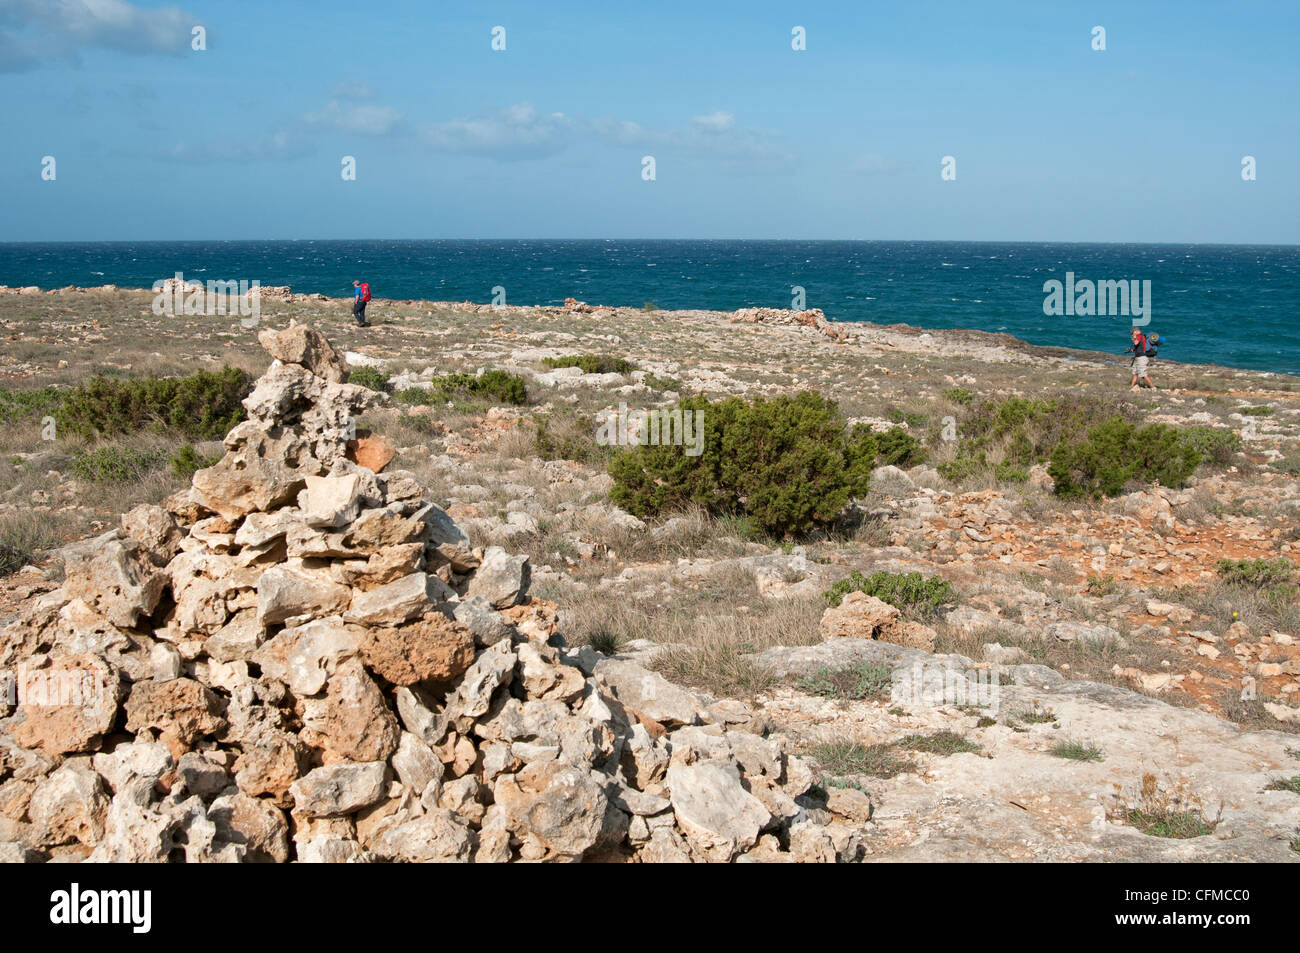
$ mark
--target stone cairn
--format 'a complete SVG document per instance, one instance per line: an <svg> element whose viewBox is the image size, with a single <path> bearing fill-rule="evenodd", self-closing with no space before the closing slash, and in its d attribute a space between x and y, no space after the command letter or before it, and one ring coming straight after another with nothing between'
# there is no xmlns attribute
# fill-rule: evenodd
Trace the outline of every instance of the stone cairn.
<svg viewBox="0 0 1300 953"><path fill-rule="evenodd" d="M17 676L0 705L0 860L307 862L583 860L843 860L861 850L855 834L808 794L816 779L807 766L758 734L731 727L693 696L630 661L563 647L554 604L528 596L529 562L500 548L477 549L406 471L382 472L391 453L378 453L377 471L355 462L377 456L355 437L355 417L379 396L347 381L346 364L319 332L293 325L259 335L274 361L244 402L248 418L227 434L224 457L163 506L138 505L116 530L65 550L66 582L29 603L0 635L0 665Z"/></svg>

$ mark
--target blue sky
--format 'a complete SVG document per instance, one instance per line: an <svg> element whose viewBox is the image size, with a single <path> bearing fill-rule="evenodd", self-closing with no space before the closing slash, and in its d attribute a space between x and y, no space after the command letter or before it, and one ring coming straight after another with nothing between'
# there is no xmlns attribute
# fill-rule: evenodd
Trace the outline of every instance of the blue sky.
<svg viewBox="0 0 1300 953"><path fill-rule="evenodd" d="M923 239L1300 243L1300 2L1188 2L742 2L638 3L267 0L0 0L0 95L7 134L0 141L0 240L527 237ZM1257 158L1257 181L1240 178L1245 155ZM191 50L193 26L205 27L207 50ZM356 181L340 177L344 155L356 157ZM790 49L794 26L805 27L807 50ZM939 176L945 155L956 157L956 180ZM491 49L494 26L505 27L506 51ZM1090 48L1096 25L1106 29L1106 51ZM40 177L46 155L56 158L56 180ZM641 178L645 155L655 156L655 181Z"/></svg>

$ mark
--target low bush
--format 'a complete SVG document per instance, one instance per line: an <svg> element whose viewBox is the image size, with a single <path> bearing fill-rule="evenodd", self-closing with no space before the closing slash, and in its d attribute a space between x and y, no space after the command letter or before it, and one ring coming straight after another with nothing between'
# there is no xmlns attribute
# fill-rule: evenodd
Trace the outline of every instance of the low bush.
<svg viewBox="0 0 1300 953"><path fill-rule="evenodd" d="M923 618L933 616L940 606L954 601L955 593L950 583L941 577L925 577L920 572L902 573L879 571L867 576L855 571L847 577L838 581L822 596L833 607L838 607L847 593L859 591Z"/></svg>
<svg viewBox="0 0 1300 953"><path fill-rule="evenodd" d="M974 393L967 389L956 387L952 387L942 391L941 396L950 401L963 405L967 405L971 404L974 398Z"/></svg>
<svg viewBox="0 0 1300 953"><path fill-rule="evenodd" d="M542 362L546 367L557 368L578 367L585 373L611 373L626 374L634 368L631 363L624 359L594 354L583 354L566 356L555 358L543 358Z"/></svg>
<svg viewBox="0 0 1300 953"><path fill-rule="evenodd" d="M220 439L245 416L241 401L250 391L251 377L237 368L225 367L219 372L205 371L181 378L112 379L96 377L67 393L55 416L61 433L92 437L126 434L148 429L170 429L193 439Z"/></svg>
<svg viewBox="0 0 1300 953"><path fill-rule="evenodd" d="M1159 482L1162 486L1176 487L1185 483L1200 462L1201 454L1182 438L1176 429L1158 423L1139 427L1116 416L1088 430L1085 438L1064 441L1052 451L1048 471L1055 483L1055 494L1067 498L1117 496L1130 480L1146 483Z"/></svg>
<svg viewBox="0 0 1300 953"><path fill-rule="evenodd" d="M1179 431L1181 439L1198 452L1204 462L1220 468L1228 466L1232 461L1236 453L1242 449L1242 438L1235 430L1198 425L1184 426Z"/></svg>
<svg viewBox="0 0 1300 953"><path fill-rule="evenodd" d="M123 447L105 446L79 452L74 456L71 469L76 478L93 482L136 482L149 472L158 468L167 461L167 453L158 449L142 449Z"/></svg>
<svg viewBox="0 0 1300 953"><path fill-rule="evenodd" d="M1228 585L1238 585L1263 590L1270 590L1280 586L1286 586L1292 582L1296 571L1295 565L1287 558L1282 557L1272 560L1261 559L1263 558L1239 560L1219 559L1216 564L1216 572Z"/></svg>
<svg viewBox="0 0 1300 953"><path fill-rule="evenodd" d="M0 424L30 417L49 414L59 407L66 393L54 387L48 386L42 388L26 390L14 390L0 389Z"/></svg>
<svg viewBox="0 0 1300 953"><path fill-rule="evenodd" d="M490 398L507 404L522 405L527 399L525 382L522 377L499 370L486 370L479 374L460 373L435 377L431 382L430 397L441 399L454 392L462 392Z"/></svg>
<svg viewBox="0 0 1300 953"><path fill-rule="evenodd" d="M169 459L170 470L178 479L189 481L197 470L204 469L213 465L222 458L218 455L208 455L200 453L193 445L187 444L179 448Z"/></svg>
<svg viewBox="0 0 1300 953"><path fill-rule="evenodd" d="M387 392L391 387L389 374L380 368L369 366L361 366L351 370L348 377L348 383L359 385L378 392Z"/></svg>
<svg viewBox="0 0 1300 953"><path fill-rule="evenodd" d="M905 468L924 462L926 453L919 440L908 433L900 427L894 427L882 433L875 435L878 465L892 465Z"/></svg>
<svg viewBox="0 0 1300 953"><path fill-rule="evenodd" d="M609 494L615 503L642 517L697 505L715 515L746 516L764 531L777 536L800 535L835 523L849 500L865 494L877 453L876 438L864 424L847 433L835 403L812 390L790 397L743 399L734 397L714 404L701 394L679 402L677 410L692 412L696 426L702 428L701 454L688 456L684 447L670 444L637 446L614 454L608 468L615 482Z"/></svg>
<svg viewBox="0 0 1300 953"><path fill-rule="evenodd" d="M892 685L891 669L884 663L864 661L844 668L821 667L811 674L796 681L796 687L807 693L836 699L859 700L870 698L886 698L890 696Z"/></svg>

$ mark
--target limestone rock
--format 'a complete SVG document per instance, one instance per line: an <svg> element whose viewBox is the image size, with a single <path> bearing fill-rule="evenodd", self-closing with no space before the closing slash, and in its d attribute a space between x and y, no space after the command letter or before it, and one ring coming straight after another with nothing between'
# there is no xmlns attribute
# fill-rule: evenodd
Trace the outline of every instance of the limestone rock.
<svg viewBox="0 0 1300 953"><path fill-rule="evenodd" d="M360 647L361 658L366 666L392 684L405 686L424 681L446 682L462 674L474 660L474 640L468 629L437 612L430 612L419 620L394 628L370 628Z"/></svg>
<svg viewBox="0 0 1300 953"><path fill-rule="evenodd" d="M332 816L352 813L380 800L385 794L387 769L383 761L363 763L343 762L318 768L292 784L290 790L296 810L308 816Z"/></svg>
<svg viewBox="0 0 1300 953"><path fill-rule="evenodd" d="M259 332L258 341L273 358L285 364L301 365L316 376L329 381L340 382L345 379L348 369L344 359L319 332L302 325L294 325L280 331L266 329Z"/></svg>
<svg viewBox="0 0 1300 953"><path fill-rule="evenodd" d="M468 597L481 596L496 609L504 609L517 604L526 596L530 580L530 570L528 557L524 555L512 556L500 547L489 547L485 550L482 562L476 569L467 592Z"/></svg>

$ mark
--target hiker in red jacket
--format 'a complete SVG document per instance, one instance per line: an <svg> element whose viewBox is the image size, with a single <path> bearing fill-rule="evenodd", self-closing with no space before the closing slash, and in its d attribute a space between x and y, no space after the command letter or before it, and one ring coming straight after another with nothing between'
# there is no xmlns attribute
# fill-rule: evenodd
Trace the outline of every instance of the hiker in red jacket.
<svg viewBox="0 0 1300 953"><path fill-rule="evenodd" d="M1131 390L1138 391L1140 379L1146 387L1155 388L1148 374L1149 356L1151 349L1146 338L1138 328L1134 327L1131 333L1132 345L1127 352L1134 354Z"/></svg>
<svg viewBox="0 0 1300 953"><path fill-rule="evenodd" d="M369 283L354 280L353 284L355 291L353 313L359 327L369 327L365 313L366 306L371 297Z"/></svg>

